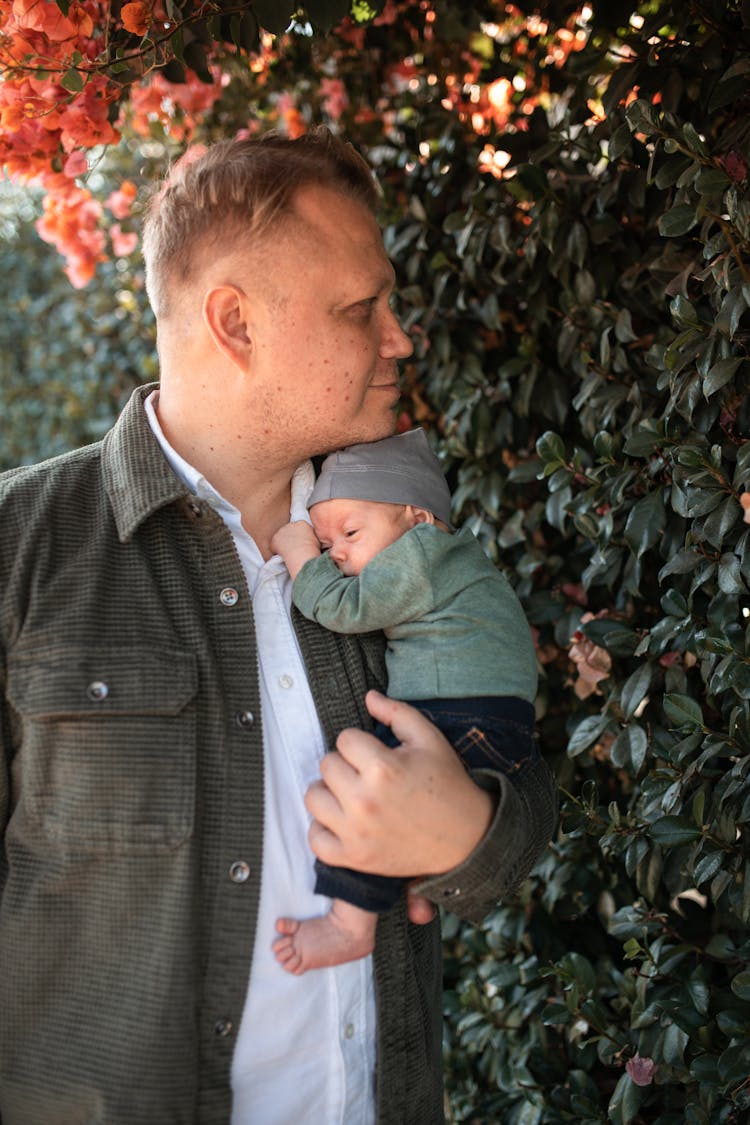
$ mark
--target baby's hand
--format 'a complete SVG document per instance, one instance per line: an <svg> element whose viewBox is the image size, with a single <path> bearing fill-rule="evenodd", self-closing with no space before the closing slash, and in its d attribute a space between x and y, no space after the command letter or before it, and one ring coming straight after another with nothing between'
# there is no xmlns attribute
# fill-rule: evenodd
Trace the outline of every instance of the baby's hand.
<svg viewBox="0 0 750 1125"><path fill-rule="evenodd" d="M275 532L271 539L271 549L277 554L281 555L286 564L292 579L294 579L304 563L319 556L321 552L320 544L311 525L303 520L285 524Z"/></svg>

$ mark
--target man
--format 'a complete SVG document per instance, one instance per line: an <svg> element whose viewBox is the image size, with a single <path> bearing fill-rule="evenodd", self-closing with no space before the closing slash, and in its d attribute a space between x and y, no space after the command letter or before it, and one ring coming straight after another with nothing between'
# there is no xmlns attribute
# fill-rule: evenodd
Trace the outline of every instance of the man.
<svg viewBox="0 0 750 1125"><path fill-rule="evenodd" d="M152 206L144 234L147 282L158 325L160 386L139 389L104 442L0 479L0 653L2 661L0 816L5 842L0 858L0 1120L3 1125L287 1125L293 1122L427 1125L442 1121L439 928L427 899L477 919L525 874L550 837L555 813L554 788L542 760L514 783L495 773L471 779L436 729L407 705L374 696L373 716L392 725L403 747L387 751L367 732L366 688L385 686L380 637L342 638L304 621L290 607L288 574L269 544L278 527L303 513L313 481L309 456L392 433L399 361L411 348L388 304L394 278L372 212L376 197L367 168L350 147L322 133L292 142L277 138L223 144L178 169ZM273 958L274 920L293 909L315 916L326 908L313 892L308 842L323 861L386 874L424 873L408 909L403 903L380 919L373 958L296 977L284 973Z"/></svg>

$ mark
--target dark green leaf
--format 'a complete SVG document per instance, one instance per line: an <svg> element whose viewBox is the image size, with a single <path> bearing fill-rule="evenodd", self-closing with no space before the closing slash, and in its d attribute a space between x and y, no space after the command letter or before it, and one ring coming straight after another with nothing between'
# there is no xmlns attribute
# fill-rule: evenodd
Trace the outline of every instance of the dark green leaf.
<svg viewBox="0 0 750 1125"><path fill-rule="evenodd" d="M624 124L619 126L613 133L609 141L608 150L608 155L611 160L615 161L630 148L631 140L631 133L628 125Z"/></svg>
<svg viewBox="0 0 750 1125"><path fill-rule="evenodd" d="M574 1017L566 1005L557 1003L552 1003L545 1006L542 1012L542 1023L547 1026L552 1026L562 1024L570 1023Z"/></svg>
<svg viewBox="0 0 750 1125"><path fill-rule="evenodd" d="M740 447L737 454L737 462L734 467L734 476L732 482L735 488L750 484L750 441L746 441Z"/></svg>
<svg viewBox="0 0 750 1125"><path fill-rule="evenodd" d="M630 1125L636 1116L645 1095L645 1090L635 1084L627 1073L623 1073L618 1080L607 1109L608 1121L616 1125Z"/></svg>
<svg viewBox="0 0 750 1125"><path fill-rule="evenodd" d="M697 701L686 695L669 693L664 696L663 702L665 714L677 729L703 728L703 717L700 705Z"/></svg>
<svg viewBox="0 0 750 1125"><path fill-rule="evenodd" d="M658 114L652 105L644 99L639 99L627 106L626 113L626 119L631 129L635 132L643 132L648 134L658 126Z"/></svg>
<svg viewBox="0 0 750 1125"><path fill-rule="evenodd" d="M651 682L651 666L645 661L628 678L622 688L620 701L623 714L626 719L630 718L637 709L645 697Z"/></svg>
<svg viewBox="0 0 750 1125"><path fill-rule="evenodd" d="M558 434L551 431L546 431L538 440L536 444L536 451L539 457L545 462L557 462L564 461L565 457L565 446Z"/></svg>
<svg viewBox="0 0 750 1125"><path fill-rule="evenodd" d="M741 574L740 561L734 554L723 554L720 560L717 573L719 588L723 593L730 594L747 593L747 588Z"/></svg>
<svg viewBox="0 0 750 1125"><path fill-rule="evenodd" d="M581 753L593 744L600 736L608 725L609 717L605 714L588 716L577 725L569 740L567 750L569 756L574 757Z"/></svg>
<svg viewBox="0 0 750 1125"><path fill-rule="evenodd" d="M645 730L637 724L629 724L618 735L610 750L610 756L613 764L619 768L629 769L635 775L639 773L645 760L648 746L648 740Z"/></svg>
<svg viewBox="0 0 750 1125"><path fill-rule="evenodd" d="M664 443L664 432L653 421L649 420L643 423L629 435L624 445L624 452L630 456L641 457L646 457L650 455Z"/></svg>
<svg viewBox="0 0 750 1125"><path fill-rule="evenodd" d="M85 83L85 79L81 72L72 68L64 72L59 81L61 86L66 90L72 93L78 93L83 90Z"/></svg>
<svg viewBox="0 0 750 1125"><path fill-rule="evenodd" d="M689 821L679 816L665 816L649 826L648 833L652 840L656 843L667 846L678 846L695 841L701 834L699 829Z"/></svg>
<svg viewBox="0 0 750 1125"><path fill-rule="evenodd" d="M662 1049L664 1060L670 1065L676 1067L682 1066L684 1062L684 1054L689 1038L688 1033L674 1023L666 1027L664 1035Z"/></svg>
<svg viewBox="0 0 750 1125"><path fill-rule="evenodd" d="M656 174L655 179L656 186L663 190L673 185L687 169L694 166L694 162L689 157L679 156L675 156L670 158L662 164Z"/></svg>
<svg viewBox="0 0 750 1125"><path fill-rule="evenodd" d="M694 878L698 887L712 879L720 869L724 858L722 852L713 852L704 856L695 864L694 871Z"/></svg>
<svg viewBox="0 0 750 1125"><path fill-rule="evenodd" d="M740 997L741 1000L750 1000L750 972L746 969L734 976L730 986L735 995Z"/></svg>
<svg viewBox="0 0 750 1125"><path fill-rule="evenodd" d="M741 509L734 496L728 496L719 504L714 507L710 514L703 522L702 532L705 537L716 548L721 549L725 538L741 517Z"/></svg>
<svg viewBox="0 0 750 1125"><path fill-rule="evenodd" d="M700 136L695 128L690 122L686 122L682 130L684 139L693 152L700 156L708 156L708 150L704 139Z"/></svg>
<svg viewBox="0 0 750 1125"><path fill-rule="evenodd" d="M730 186L731 182L729 178L723 170L714 168L702 168L694 180L694 185L697 191L702 195L710 195L722 192Z"/></svg>
<svg viewBox="0 0 750 1125"><path fill-rule="evenodd" d="M675 237L685 234L697 224L698 218L695 207L688 204L678 204L662 215L658 223L659 232L665 237Z"/></svg>
<svg viewBox="0 0 750 1125"><path fill-rule="evenodd" d="M732 379L739 366L743 363L743 357L734 357L717 361L710 369L703 383L703 391L706 399Z"/></svg>
<svg viewBox="0 0 750 1125"><path fill-rule="evenodd" d="M664 530L665 520L665 510L661 489L656 488L634 504L628 516L624 533L625 540L637 558L659 541Z"/></svg>

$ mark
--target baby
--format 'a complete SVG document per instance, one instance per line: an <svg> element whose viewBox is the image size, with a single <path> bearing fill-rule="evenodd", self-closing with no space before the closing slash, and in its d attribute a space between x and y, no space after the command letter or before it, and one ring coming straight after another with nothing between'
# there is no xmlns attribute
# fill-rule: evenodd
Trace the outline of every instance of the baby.
<svg viewBox="0 0 750 1125"><path fill-rule="evenodd" d="M444 476L421 428L380 441L352 446L327 456L308 503L312 527L305 520L284 525L272 539L272 548L283 557L293 580L293 601L304 615L339 633L362 633L382 629L387 641L388 694L416 707L442 731L480 785L482 769L514 774L529 767L536 754L533 705L537 684L537 664L530 630L514 591L467 528L454 532L450 523L451 498ZM333 868L316 861L316 892L333 898L329 914L308 920L278 919L274 953L283 967L293 974L356 959L373 951L377 913L392 908L402 893L406 880ZM389 728L377 723L374 734L389 746L399 745Z"/></svg>

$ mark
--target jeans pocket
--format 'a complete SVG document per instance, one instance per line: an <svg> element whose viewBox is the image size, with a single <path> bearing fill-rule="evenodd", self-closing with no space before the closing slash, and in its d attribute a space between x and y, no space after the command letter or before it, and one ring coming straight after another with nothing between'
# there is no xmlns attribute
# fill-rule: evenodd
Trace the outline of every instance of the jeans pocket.
<svg viewBox="0 0 750 1125"><path fill-rule="evenodd" d="M482 724L470 725L453 741L454 748L469 769L489 768L498 770L505 774L521 774L533 763L538 752L534 730L525 725L509 720L484 720Z"/></svg>

